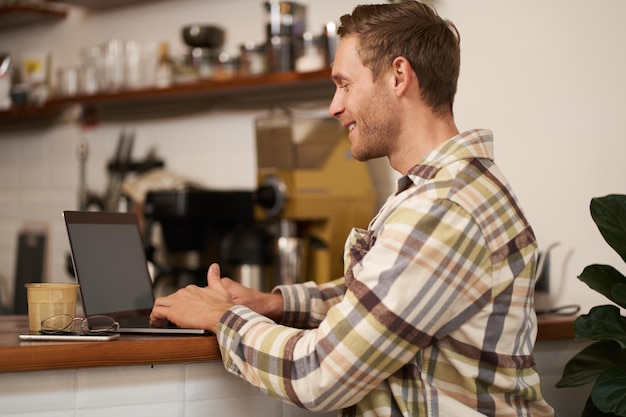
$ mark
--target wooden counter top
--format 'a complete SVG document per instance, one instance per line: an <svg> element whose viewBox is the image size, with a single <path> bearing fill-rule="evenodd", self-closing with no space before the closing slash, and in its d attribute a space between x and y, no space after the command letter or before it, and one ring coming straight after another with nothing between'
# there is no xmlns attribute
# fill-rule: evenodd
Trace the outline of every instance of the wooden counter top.
<svg viewBox="0 0 626 417"><path fill-rule="evenodd" d="M28 333L28 316L0 316L0 372L77 368L104 366L115 366L183 362L211 361L222 360L215 336L143 335L131 335L123 334L118 340L106 342L23 342L18 339L19 334Z"/></svg>
<svg viewBox="0 0 626 417"><path fill-rule="evenodd" d="M579 316L566 316L543 314L538 316L538 329L537 340L568 340L566 339L575 340L574 321Z"/></svg>
<svg viewBox="0 0 626 417"><path fill-rule="evenodd" d="M219 361L221 357L215 336L143 335L122 334L119 340L107 342L20 342L17 335L28 332L28 316L0 316L0 372L25 371L78 368L105 366L120 366L146 364L208 361ZM539 316L538 340L574 340L573 324L575 317L550 316Z"/></svg>

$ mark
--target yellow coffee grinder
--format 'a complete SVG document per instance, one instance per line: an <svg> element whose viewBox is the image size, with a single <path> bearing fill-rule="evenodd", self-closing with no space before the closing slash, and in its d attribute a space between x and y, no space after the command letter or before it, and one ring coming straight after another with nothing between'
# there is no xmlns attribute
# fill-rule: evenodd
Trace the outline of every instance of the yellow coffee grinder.
<svg viewBox="0 0 626 417"><path fill-rule="evenodd" d="M258 174L259 183L256 195L256 217L260 220L267 221L274 237L274 284L300 282L311 280L321 283L343 276L343 249L347 237L353 227L365 228L375 213L376 195L367 164L355 160L351 157L350 144L345 128L335 119L327 117L297 117L281 111L256 119L256 135Z"/></svg>

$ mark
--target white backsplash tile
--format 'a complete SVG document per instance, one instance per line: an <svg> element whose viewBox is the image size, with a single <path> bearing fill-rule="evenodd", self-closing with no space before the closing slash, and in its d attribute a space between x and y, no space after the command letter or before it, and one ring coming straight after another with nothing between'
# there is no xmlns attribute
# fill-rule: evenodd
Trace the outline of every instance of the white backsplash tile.
<svg viewBox="0 0 626 417"><path fill-rule="evenodd" d="M43 134L21 140L19 151L17 156L19 164L18 177L18 186L23 189L26 188L42 188L48 184L49 178L45 175L49 157L49 151L50 143Z"/></svg>
<svg viewBox="0 0 626 417"><path fill-rule="evenodd" d="M8 140L0 140L0 189L13 189L17 187L18 183L18 174L19 172L16 167L18 156L19 143L14 140ZM1 215L0 218L4 218ZM4 193L0 193L0 195Z"/></svg>
<svg viewBox="0 0 626 417"><path fill-rule="evenodd" d="M4 222L11 222L19 219L18 212L19 214L19 203L16 199L17 194L15 189L11 188L7 189L0 193L0 218Z"/></svg>
<svg viewBox="0 0 626 417"><path fill-rule="evenodd" d="M77 186L77 179L79 171L78 145L82 136L78 126L65 124L67 125L62 125L57 129L52 130L47 138L50 142L48 159L50 163L48 167L47 175L49 175L48 181L50 186L56 189L69 187L74 188Z"/></svg>

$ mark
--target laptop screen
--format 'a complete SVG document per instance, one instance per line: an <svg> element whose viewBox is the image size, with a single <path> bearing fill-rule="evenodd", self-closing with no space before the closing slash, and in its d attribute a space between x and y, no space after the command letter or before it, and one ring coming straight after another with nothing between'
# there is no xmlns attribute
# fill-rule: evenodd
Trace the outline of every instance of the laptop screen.
<svg viewBox="0 0 626 417"><path fill-rule="evenodd" d="M76 275L79 283L85 314L90 315L151 309L153 305L152 284L148 271L146 258L135 214L129 213L77 212L64 212L65 216Z"/></svg>

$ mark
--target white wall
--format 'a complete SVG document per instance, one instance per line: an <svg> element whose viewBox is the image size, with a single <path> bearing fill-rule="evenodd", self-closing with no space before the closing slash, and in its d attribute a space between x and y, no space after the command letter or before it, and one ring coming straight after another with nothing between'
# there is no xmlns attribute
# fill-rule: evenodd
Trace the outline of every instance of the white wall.
<svg viewBox="0 0 626 417"><path fill-rule="evenodd" d="M625 55L626 29L619 20L626 14L626 3L621 0L601 0L594 2L578 0L525 1L477 0L471 1L433 0L441 15L454 20L462 35L462 71L455 110L459 129L485 127L495 130L496 160L512 182L543 248L557 240L563 244L553 251L550 294L538 297L539 308L578 303L585 309L606 301L577 281L576 276L588 263L611 263L621 268L621 262L603 241L589 215L588 206L590 197L624 192L626 142L622 138L621 119L626 111ZM73 123L24 131L0 131L0 276L2 293L14 278L16 232L26 222L45 222L50 229L49 280L68 280L63 268L67 244L60 214L61 210L76 208L78 169L75 149L81 135L90 142L88 182L95 191L105 190L105 162L112 155L119 131L130 126L138 132L134 156L142 156L153 146L164 157L169 168L219 188L251 188L255 187L254 118L260 111L214 111L166 120L148 120L127 125L111 123L84 132ZM0 50L10 52L17 61L27 52L46 50L52 52L55 66L77 64L79 48L112 39L169 40L174 52L182 53L185 49L179 35L182 25L195 22L218 23L227 29L226 49L234 53L244 40L263 40L263 27L266 17L261 0L177 0L90 13L76 7L65 21L0 31ZM359 1L308 0L308 29L318 31L322 24L350 11Z"/></svg>

